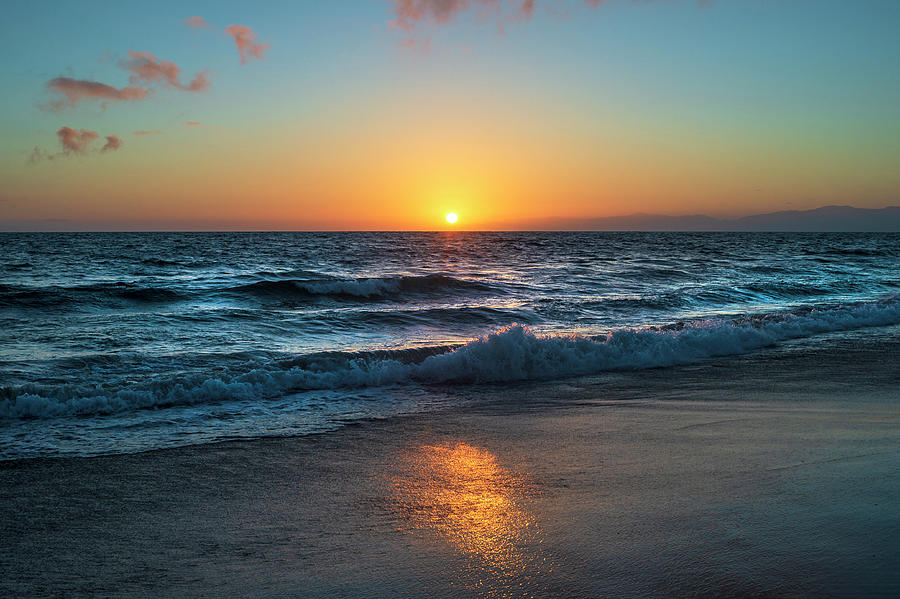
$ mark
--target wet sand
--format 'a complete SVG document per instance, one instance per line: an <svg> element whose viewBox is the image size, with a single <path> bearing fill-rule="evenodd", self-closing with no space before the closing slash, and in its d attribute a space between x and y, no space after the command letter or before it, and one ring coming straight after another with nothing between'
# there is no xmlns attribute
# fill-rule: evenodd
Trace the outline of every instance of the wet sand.
<svg viewBox="0 0 900 599"><path fill-rule="evenodd" d="M319 436L226 443L121 456L0 462L0 596L522 597L725 596L798 597L900 596L900 409L900 345L895 330L830 339L814 352L800 344L696 366L617 374L573 381L462 390L471 401L462 409L366 422Z"/></svg>

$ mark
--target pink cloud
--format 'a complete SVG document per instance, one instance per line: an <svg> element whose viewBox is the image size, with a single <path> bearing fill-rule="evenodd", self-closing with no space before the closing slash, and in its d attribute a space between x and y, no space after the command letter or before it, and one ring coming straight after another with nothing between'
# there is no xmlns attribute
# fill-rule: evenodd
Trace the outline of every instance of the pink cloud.
<svg viewBox="0 0 900 599"><path fill-rule="evenodd" d="M107 141L106 143L100 151L103 153L110 151L116 151L121 147L122 143L119 137L115 135L110 135L105 137Z"/></svg>
<svg viewBox="0 0 900 599"><path fill-rule="evenodd" d="M79 130L66 126L62 126L57 130L56 135L61 145L61 152L54 154L49 154L36 145L29 156L28 163L32 164L45 160L53 160L63 157L87 154L93 142L101 136L95 131L83 129ZM122 145L121 139L116 135L105 136L106 144L95 152L104 153L118 150Z"/></svg>
<svg viewBox="0 0 900 599"><path fill-rule="evenodd" d="M209 26L206 22L204 18L200 16L194 16L184 19L185 24L191 27L200 28L209 28Z"/></svg>
<svg viewBox="0 0 900 599"><path fill-rule="evenodd" d="M197 73L187 86L180 88L188 91L207 91L211 86L208 76L208 70L206 70Z"/></svg>
<svg viewBox="0 0 900 599"><path fill-rule="evenodd" d="M52 102L51 106L56 109L60 109L66 106L73 106L82 100L97 99L107 101L117 101L142 100L148 96L149 90L140 86L130 86L119 88L93 81L72 79L67 77L57 77L48 82L47 87L62 97Z"/></svg>
<svg viewBox="0 0 900 599"><path fill-rule="evenodd" d="M225 32L231 34L241 57L241 64L246 64L248 56L262 60L264 52L270 48L269 43L256 43L256 35L250 28L239 25L231 25L225 28Z"/></svg>
<svg viewBox="0 0 900 599"><path fill-rule="evenodd" d="M162 133L162 131L160 130L141 130L139 131L135 131L134 130L133 135L140 136L158 134Z"/></svg>
<svg viewBox="0 0 900 599"><path fill-rule="evenodd" d="M109 101L140 100L145 99L151 92L148 86L156 84L191 92L207 91L211 86L208 71L200 71L187 84L180 81L181 69L172 61L159 59L151 53L129 50L128 59L119 61L118 66L130 73L129 81L131 85L121 88L117 88L100 82L85 80L78 80L67 77L57 77L48 82L47 87L59 96L49 106L57 110L75 105L84 100L96 99L104 102Z"/></svg>
<svg viewBox="0 0 900 599"><path fill-rule="evenodd" d="M198 126L202 125L202 123L197 121L185 121L182 125L189 126Z"/></svg>
<svg viewBox="0 0 900 599"><path fill-rule="evenodd" d="M181 70L173 61L156 58L152 53L129 50L128 59L118 62L121 68L131 73L129 81L133 84L149 84L158 82L168 86L187 91L204 91L210 88L211 84L208 78L207 71L200 72L187 84L181 84L180 79Z"/></svg>
<svg viewBox="0 0 900 599"><path fill-rule="evenodd" d="M56 133L59 140L62 146L62 152L66 154L73 153L84 154L91 142L99 137L98 133L94 131L82 129L79 131L63 125Z"/></svg>
<svg viewBox="0 0 900 599"><path fill-rule="evenodd" d="M391 0L395 19L390 22L390 26L411 32L421 24L443 25L451 22L460 14L476 9L483 16L495 17L501 29L507 23L530 19L539 6L545 6L551 11L558 11L565 8L566 4L565 0ZM596 9L607 0L583 0L586 5ZM701 4L709 4L713 0L696 0Z"/></svg>
<svg viewBox="0 0 900 599"><path fill-rule="evenodd" d="M457 15L476 7L484 14L496 13L501 23L513 20L529 19L534 12L536 0L393 0L395 20L391 21L391 25L409 32L422 22L441 25L453 21Z"/></svg>

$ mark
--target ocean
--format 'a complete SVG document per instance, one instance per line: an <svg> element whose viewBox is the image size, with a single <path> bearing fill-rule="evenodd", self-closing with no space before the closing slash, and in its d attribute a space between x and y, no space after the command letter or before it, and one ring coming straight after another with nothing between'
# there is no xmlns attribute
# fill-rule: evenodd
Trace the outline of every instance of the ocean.
<svg viewBox="0 0 900 599"><path fill-rule="evenodd" d="M527 381L553 381L743 357L766 348L802 341L803 351L815 353L817 338L851 335L900 323L900 234L386 232L382 233L122 233L0 234L0 459L121 454L239 439L299 436L335 430L356 422L458 405L471 400L471 387L513 387ZM887 367L897 367L897 356L886 356Z"/></svg>

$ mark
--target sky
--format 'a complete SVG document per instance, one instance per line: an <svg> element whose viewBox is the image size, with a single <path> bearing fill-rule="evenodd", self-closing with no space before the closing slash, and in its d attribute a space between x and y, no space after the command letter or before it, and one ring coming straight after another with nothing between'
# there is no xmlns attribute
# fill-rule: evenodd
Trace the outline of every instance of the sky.
<svg viewBox="0 0 900 599"><path fill-rule="evenodd" d="M840 204L874 208L900 204L900 3L893 0L365 0L333 2L157 1L152 6L118 1L9 3L0 29L0 229L151 230L400 230L537 228L551 220L646 213L730 216ZM460 215L455 226L445 222L448 211Z"/></svg>

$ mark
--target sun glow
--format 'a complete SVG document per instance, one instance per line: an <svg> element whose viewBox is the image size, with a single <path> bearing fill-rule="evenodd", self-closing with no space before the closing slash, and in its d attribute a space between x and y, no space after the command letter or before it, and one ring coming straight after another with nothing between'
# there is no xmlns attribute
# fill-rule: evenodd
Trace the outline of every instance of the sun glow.
<svg viewBox="0 0 900 599"><path fill-rule="evenodd" d="M452 212L448 213L447 213L445 218L447 223L451 224L455 224L458 221L458 217L456 213Z"/></svg>

